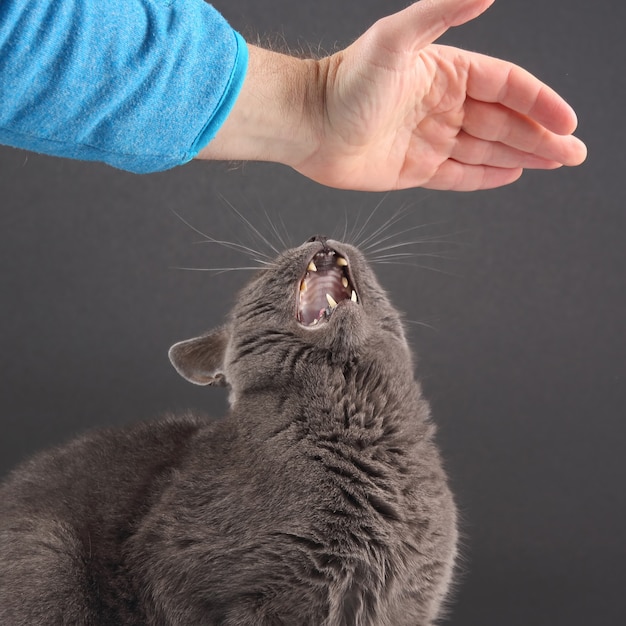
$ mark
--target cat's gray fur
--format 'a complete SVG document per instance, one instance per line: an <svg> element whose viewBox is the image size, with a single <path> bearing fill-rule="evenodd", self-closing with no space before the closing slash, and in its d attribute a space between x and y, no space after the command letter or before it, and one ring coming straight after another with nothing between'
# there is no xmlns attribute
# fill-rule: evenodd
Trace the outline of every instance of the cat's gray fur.
<svg viewBox="0 0 626 626"><path fill-rule="evenodd" d="M67 625L380 626L430 626L438 618L452 575L457 540L455 509L435 443L428 407L413 376L413 364L400 319L358 249L319 238L284 253L243 290L226 325L202 337L172 347L172 361L183 375L200 384L227 383L231 389L231 411L222 422L207 422L192 416L171 418L118 431L95 432L35 458L14 471L0 488L0 624L7 626ZM294 317L297 286L313 253L328 245L349 260L352 280L359 295L359 305L338 306L328 322L314 329L303 327Z"/></svg>

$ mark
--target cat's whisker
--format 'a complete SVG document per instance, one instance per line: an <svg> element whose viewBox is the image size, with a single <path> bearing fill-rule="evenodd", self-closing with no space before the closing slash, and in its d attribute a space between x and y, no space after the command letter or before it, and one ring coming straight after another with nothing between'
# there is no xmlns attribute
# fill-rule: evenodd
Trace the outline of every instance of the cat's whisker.
<svg viewBox="0 0 626 626"><path fill-rule="evenodd" d="M343 240L346 244L347 243L353 244L354 240L354 235L358 225L361 215L361 207L356 208L356 218L352 220L350 228ZM346 215L347 218L347 212Z"/></svg>
<svg viewBox="0 0 626 626"><path fill-rule="evenodd" d="M269 260L270 256L262 252L241 244L224 240L220 240L208 237L203 241L195 243L201 244L210 243L214 243L235 251L253 255L262 256Z"/></svg>
<svg viewBox="0 0 626 626"><path fill-rule="evenodd" d="M243 224L247 226L251 231L255 235L277 255L280 254L279 250L253 225L251 221L247 218L229 201L223 196L221 196L223 202L233 211Z"/></svg>
<svg viewBox="0 0 626 626"><path fill-rule="evenodd" d="M203 238L203 241L195 242L198 244L211 243L216 244L240 253L244 253L248 255L261 256L270 259L269 255L239 243L217 239L205 233L193 225L174 210L171 212L184 224Z"/></svg>
<svg viewBox="0 0 626 626"><path fill-rule="evenodd" d="M336 222L330 234L330 239L338 241L346 242L347 226L347 209L344 205L343 210L343 231L339 221Z"/></svg>
<svg viewBox="0 0 626 626"><path fill-rule="evenodd" d="M346 241L347 234L348 228L348 212L347 207L344 206L344 228L343 232L342 241Z"/></svg>
<svg viewBox="0 0 626 626"><path fill-rule="evenodd" d="M233 267L212 268L192 267L188 267L175 266L169 268L175 270L197 272L204 272L211 273L214 275L235 271L258 271L264 268L257 266Z"/></svg>
<svg viewBox="0 0 626 626"><path fill-rule="evenodd" d="M356 247L360 247L359 240L362 235L363 235L366 228L378 210L389 195L389 191L383 195L383 196L379 202L375 206L371 212L352 240Z"/></svg>
<svg viewBox="0 0 626 626"><path fill-rule="evenodd" d="M366 252L367 256L390 250L416 245L438 244L453 245L459 246L464 244L452 240L435 237L425 237L420 239L390 244L377 248L372 248Z"/></svg>
<svg viewBox="0 0 626 626"><path fill-rule="evenodd" d="M278 214L277 217L278 221L280 224L282 228L284 236L284 240L286 241L287 245L286 247L289 248L293 247L293 243L290 234L289 230L285 224L284 220L280 214Z"/></svg>
<svg viewBox="0 0 626 626"><path fill-rule="evenodd" d="M449 256L441 253L419 252L399 252L384 255L372 256L368 257L369 260L375 262L383 260L392 259L427 257L438 258L448 260L456 260L455 257Z"/></svg>
<svg viewBox="0 0 626 626"><path fill-rule="evenodd" d="M170 209L173 214L184 224L193 231L201 236L205 239L211 239L208 235L194 226L188 221L184 218L176 211L174 209Z"/></svg>
<svg viewBox="0 0 626 626"><path fill-rule="evenodd" d="M389 218L360 243L359 248L366 250L368 246L366 244L370 243L374 239L379 236L380 236L396 224L405 219L408 212L408 206L401 207ZM391 234L389 237L393 237L401 234L407 230L412 230L406 228L403 232Z"/></svg>
<svg viewBox="0 0 626 626"><path fill-rule="evenodd" d="M251 260L266 266L269 267L274 267L276 264L272 261L263 260L254 258ZM257 268L260 269L262 268Z"/></svg>
<svg viewBox="0 0 626 626"><path fill-rule="evenodd" d="M284 249L289 247L279 232L266 210L264 210L264 214L269 225L277 239L280 243Z"/></svg>
<svg viewBox="0 0 626 626"><path fill-rule="evenodd" d="M440 269L415 263L411 263L399 261L387 260L380 260L371 262L382 265L386 264L404 266L415 267L413 268L428 270L443 274L452 277L458 277L459 275L455 273Z"/></svg>
<svg viewBox="0 0 626 626"><path fill-rule="evenodd" d="M438 332L438 328L422 320L421 320L402 319L403 323L406 323L420 326L425 327L436 332Z"/></svg>
<svg viewBox="0 0 626 626"><path fill-rule="evenodd" d="M417 205L417 202L406 203L397 210L370 234L359 241L361 234L365 235L365 228L367 224L371 219L378 208L386 198L388 194L387 193L376 207L368 219L359 232L355 241L356 246L363 249L368 245L375 245L376 238L380 237L384 242L387 238L392 238L401 235L409 230L413 230L414 227L389 235L383 238L382 236L394 226L406 218L410 213L410 209ZM425 226L421 224L418 228Z"/></svg>
<svg viewBox="0 0 626 626"><path fill-rule="evenodd" d="M366 252L386 242L410 232L432 226L443 224L446 222L441 221L439 222L433 222L420 224L407 228L400 232L390 234L368 244L370 245L361 246L361 249ZM415 241L416 243L420 243L430 241L440 241L442 237L446 237L450 236L450 233L443 235L437 235L425 236Z"/></svg>

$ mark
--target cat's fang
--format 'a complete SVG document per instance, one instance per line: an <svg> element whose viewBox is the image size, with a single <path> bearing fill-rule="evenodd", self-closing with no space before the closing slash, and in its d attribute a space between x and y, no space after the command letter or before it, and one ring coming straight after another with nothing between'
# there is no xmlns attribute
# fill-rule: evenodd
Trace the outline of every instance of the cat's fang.
<svg viewBox="0 0 626 626"><path fill-rule="evenodd" d="M348 264L347 260L343 257L337 255L336 261L337 265L344 267L348 266Z"/></svg>
<svg viewBox="0 0 626 626"><path fill-rule="evenodd" d="M333 308L337 307L337 303L334 299L330 294L326 293L326 299L331 309L335 309Z"/></svg>
<svg viewBox="0 0 626 626"><path fill-rule="evenodd" d="M308 266L307 265L307 270L314 272L317 272L317 268L314 262L312 261L311 260Z"/></svg>
<svg viewBox="0 0 626 626"><path fill-rule="evenodd" d="M357 295L355 291L353 290L352 289L351 297L351 301L355 303L357 302Z"/></svg>

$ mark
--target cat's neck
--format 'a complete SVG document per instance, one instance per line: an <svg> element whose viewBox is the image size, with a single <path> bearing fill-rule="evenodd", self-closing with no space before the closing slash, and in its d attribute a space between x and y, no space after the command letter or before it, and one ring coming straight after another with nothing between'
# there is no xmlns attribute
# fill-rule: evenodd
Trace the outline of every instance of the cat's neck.
<svg viewBox="0 0 626 626"><path fill-rule="evenodd" d="M257 444L264 441L282 441L287 445L305 437L310 440L341 440L347 445L364 446L377 444L395 446L399 440L405 445L412 445L432 436L433 427L430 423L428 405L422 398L420 387L413 377L411 365L398 360L389 363L374 359L366 361L357 361L340 367L330 362L313 364L297 372L291 372L288 381L278 375L264 378L263 383L246 390L232 407L232 418L238 422L243 433Z"/></svg>

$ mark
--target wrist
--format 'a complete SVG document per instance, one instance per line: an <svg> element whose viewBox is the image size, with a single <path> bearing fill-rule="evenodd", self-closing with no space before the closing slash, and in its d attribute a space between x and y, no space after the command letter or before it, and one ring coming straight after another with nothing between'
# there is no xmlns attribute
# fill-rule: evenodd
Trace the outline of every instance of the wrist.
<svg viewBox="0 0 626 626"><path fill-rule="evenodd" d="M323 115L325 82L323 67L325 63L311 59L301 59L248 45L249 55L248 71L239 95L228 117L213 139L198 155L198 159L241 160L253 160L278 162L294 167L311 155L318 146Z"/></svg>

